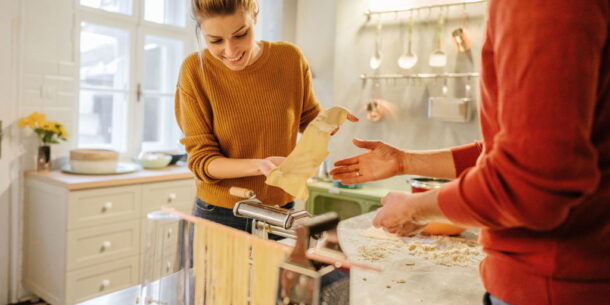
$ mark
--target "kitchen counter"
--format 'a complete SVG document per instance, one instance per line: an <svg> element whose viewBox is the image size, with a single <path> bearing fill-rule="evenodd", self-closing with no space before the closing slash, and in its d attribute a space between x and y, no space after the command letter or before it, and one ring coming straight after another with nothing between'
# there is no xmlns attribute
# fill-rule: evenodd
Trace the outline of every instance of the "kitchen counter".
<svg viewBox="0 0 610 305"><path fill-rule="evenodd" d="M374 265L385 269L380 273L355 269L351 270L351 303L361 305L392 305L397 304L406 305L415 304L420 305L481 304L484 291L478 275L478 267L480 260L484 257L480 246L476 243L477 231L471 230L464 232L461 237L434 237L418 236L411 238L403 238L397 241L372 239L359 234L370 227L376 212L371 212L342 221L339 225L340 244L350 260Z"/></svg>
<svg viewBox="0 0 610 305"><path fill-rule="evenodd" d="M169 181L192 178L193 176L189 169L185 166L169 166L165 168L152 170L143 169L130 173L106 175L90 175L70 174L58 170L49 172L27 171L25 174L26 178L42 181L47 183L65 188L69 190L76 190L127 185L155 182Z"/></svg>

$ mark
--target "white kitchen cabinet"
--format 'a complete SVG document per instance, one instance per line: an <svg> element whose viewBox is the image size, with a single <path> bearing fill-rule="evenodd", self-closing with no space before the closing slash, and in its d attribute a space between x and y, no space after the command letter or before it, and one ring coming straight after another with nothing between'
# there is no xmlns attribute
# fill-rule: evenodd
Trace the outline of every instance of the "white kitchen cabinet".
<svg viewBox="0 0 610 305"><path fill-rule="evenodd" d="M53 305L72 305L105 294L139 284L141 271L140 267L143 261L142 252L146 229L146 214L166 204L190 214L195 196L195 184L189 170L178 167L171 167L163 170L141 171L130 174L110 176L88 176L70 175L59 172L40 173L30 172L26 174L26 197L24 211L24 237L23 284L29 290ZM169 228L166 233L168 240L177 242L177 229ZM168 264L173 263L173 257L167 257Z"/></svg>

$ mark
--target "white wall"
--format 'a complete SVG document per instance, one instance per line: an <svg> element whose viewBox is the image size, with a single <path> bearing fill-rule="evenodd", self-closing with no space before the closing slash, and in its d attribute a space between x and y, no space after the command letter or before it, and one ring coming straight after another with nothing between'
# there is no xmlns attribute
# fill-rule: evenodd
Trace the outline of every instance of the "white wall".
<svg viewBox="0 0 610 305"><path fill-rule="evenodd" d="M298 1L296 21L296 32L295 43L301 48L307 59L313 74L313 83L316 96L325 108L333 105L333 94L335 47L335 32L337 1L319 0Z"/></svg>
<svg viewBox="0 0 610 305"><path fill-rule="evenodd" d="M14 219L17 217L15 207L19 201L21 172L19 162L18 132L16 124L17 118L17 94L19 66L19 40L20 36L19 1L13 0L2 0L0 4L0 90L0 118L3 122L2 154L0 158L0 304L5 304L12 301L10 276L18 270L12 260L14 257L11 250L15 248L12 243L19 240L18 231L13 229Z"/></svg>
<svg viewBox="0 0 610 305"><path fill-rule="evenodd" d="M410 82L405 80L381 81L381 93L378 97L384 98L395 107L394 115L376 123L366 120L365 102L374 96L370 89L373 82L367 82L365 87L358 76L363 73L372 74L376 73L369 67L369 60L373 52L377 17L368 22L363 12L370 8L367 0L337 0L336 16L333 92L333 104L347 107L362 119L356 124L346 122L330 144L330 162L363 152L351 144L350 138L379 139L404 149L434 149L472 142L480 138L478 119L476 115L476 100L472 112L475 117L470 123L450 123L427 119L427 97L441 95L443 82L432 80ZM467 26L472 43L472 62L462 53L458 54L450 39L450 32L459 26L462 6L450 8L443 35L443 48L448 56L448 66L443 69L429 67L427 63L429 55L433 49L434 30L438 10L422 10L415 26L413 40L413 48L419 59L417 65L407 73L472 72L479 70L480 58L484 24L485 4L472 4L467 7L469 19ZM400 37L405 31L396 15L388 14L383 16L382 39L382 52L384 57L379 73L405 73L397 66L397 60L403 50L404 41ZM464 95L465 80L449 81L449 96L460 97ZM392 188L403 189L407 187L404 178L396 177L376 184ZM475 100L478 99L478 79L471 79ZM438 3L439 1L419 0L409 2L410 6L418 4ZM380 9L379 2L370 0L371 4L376 4L376 9ZM397 15L404 18L409 15Z"/></svg>
<svg viewBox="0 0 610 305"><path fill-rule="evenodd" d="M23 187L22 179L23 171L33 169L37 144L37 139L30 131L19 129L16 125L18 118L29 114L34 111L44 112L48 119L64 123L69 130L73 130L75 115L73 110L76 102L73 89L75 84L73 29L73 0L1 0L0 5L0 63L0 90L2 98L0 102L0 119L4 120L3 156L0 160L0 304L16 302L29 293L21 287L21 244L22 228L21 213ZM56 160L66 155L71 143L53 145L52 158Z"/></svg>

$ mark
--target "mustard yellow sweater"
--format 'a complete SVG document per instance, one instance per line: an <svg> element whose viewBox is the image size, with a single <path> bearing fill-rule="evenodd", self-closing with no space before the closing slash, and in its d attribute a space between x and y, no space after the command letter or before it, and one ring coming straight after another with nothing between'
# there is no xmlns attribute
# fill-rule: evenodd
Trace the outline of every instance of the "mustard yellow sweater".
<svg viewBox="0 0 610 305"><path fill-rule="evenodd" d="M240 199L229 194L229 187L234 186L255 190L258 198L265 203L283 205L292 200L291 196L279 188L265 185L265 176L259 176L218 180L209 175L207 168L211 161L220 157L245 159L264 158L271 156L286 156L292 151L296 144L298 132L304 130L308 123L314 119L321 109L313 93L311 75L308 65L301 51L290 43L262 41L262 54L253 64L240 71L232 71L210 54L208 50L204 50L202 66L197 53L192 54L183 62L177 87L175 105L176 119L185 136L181 140L188 154L188 166L195 176L197 185L197 194L200 199L213 205L230 208Z"/></svg>

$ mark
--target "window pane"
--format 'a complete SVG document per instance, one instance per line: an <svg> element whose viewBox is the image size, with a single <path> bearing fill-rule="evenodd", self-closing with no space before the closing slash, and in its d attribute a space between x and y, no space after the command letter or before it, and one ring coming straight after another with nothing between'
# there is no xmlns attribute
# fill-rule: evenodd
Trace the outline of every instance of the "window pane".
<svg viewBox="0 0 610 305"><path fill-rule="evenodd" d="M149 91L154 91L149 93L174 93L176 87L178 74L184 55L184 46L182 41L162 37L147 35L145 39L144 54L144 90Z"/></svg>
<svg viewBox="0 0 610 305"><path fill-rule="evenodd" d="M129 31L88 23L82 23L80 40L80 82L81 86L123 90L127 90L129 85Z"/></svg>
<svg viewBox="0 0 610 305"><path fill-rule="evenodd" d="M185 27L186 7L187 1L171 0L145 0L145 20L157 23L177 26L181 27Z"/></svg>
<svg viewBox="0 0 610 305"><path fill-rule="evenodd" d="M79 126L78 130L79 138L79 147L110 147L121 151L125 150L126 136L125 130L127 130L126 124L127 104L127 94L123 93L115 93L93 90L81 90L79 104Z"/></svg>
<svg viewBox="0 0 610 305"><path fill-rule="evenodd" d="M184 57L184 45L183 41L152 35L147 35L145 39L144 52L144 74L143 84L144 102L143 141L142 150L157 150L174 149L178 147L181 134L175 121L174 110L174 97L180 65Z"/></svg>
<svg viewBox="0 0 610 305"><path fill-rule="evenodd" d="M90 7L100 9L111 12L120 13L127 15L132 15L132 0L80 0L81 5Z"/></svg>
<svg viewBox="0 0 610 305"><path fill-rule="evenodd" d="M157 97L149 96L144 98L144 118L142 151L146 151L175 149L179 147L178 141L181 136L181 133L176 123L174 115L174 97Z"/></svg>

